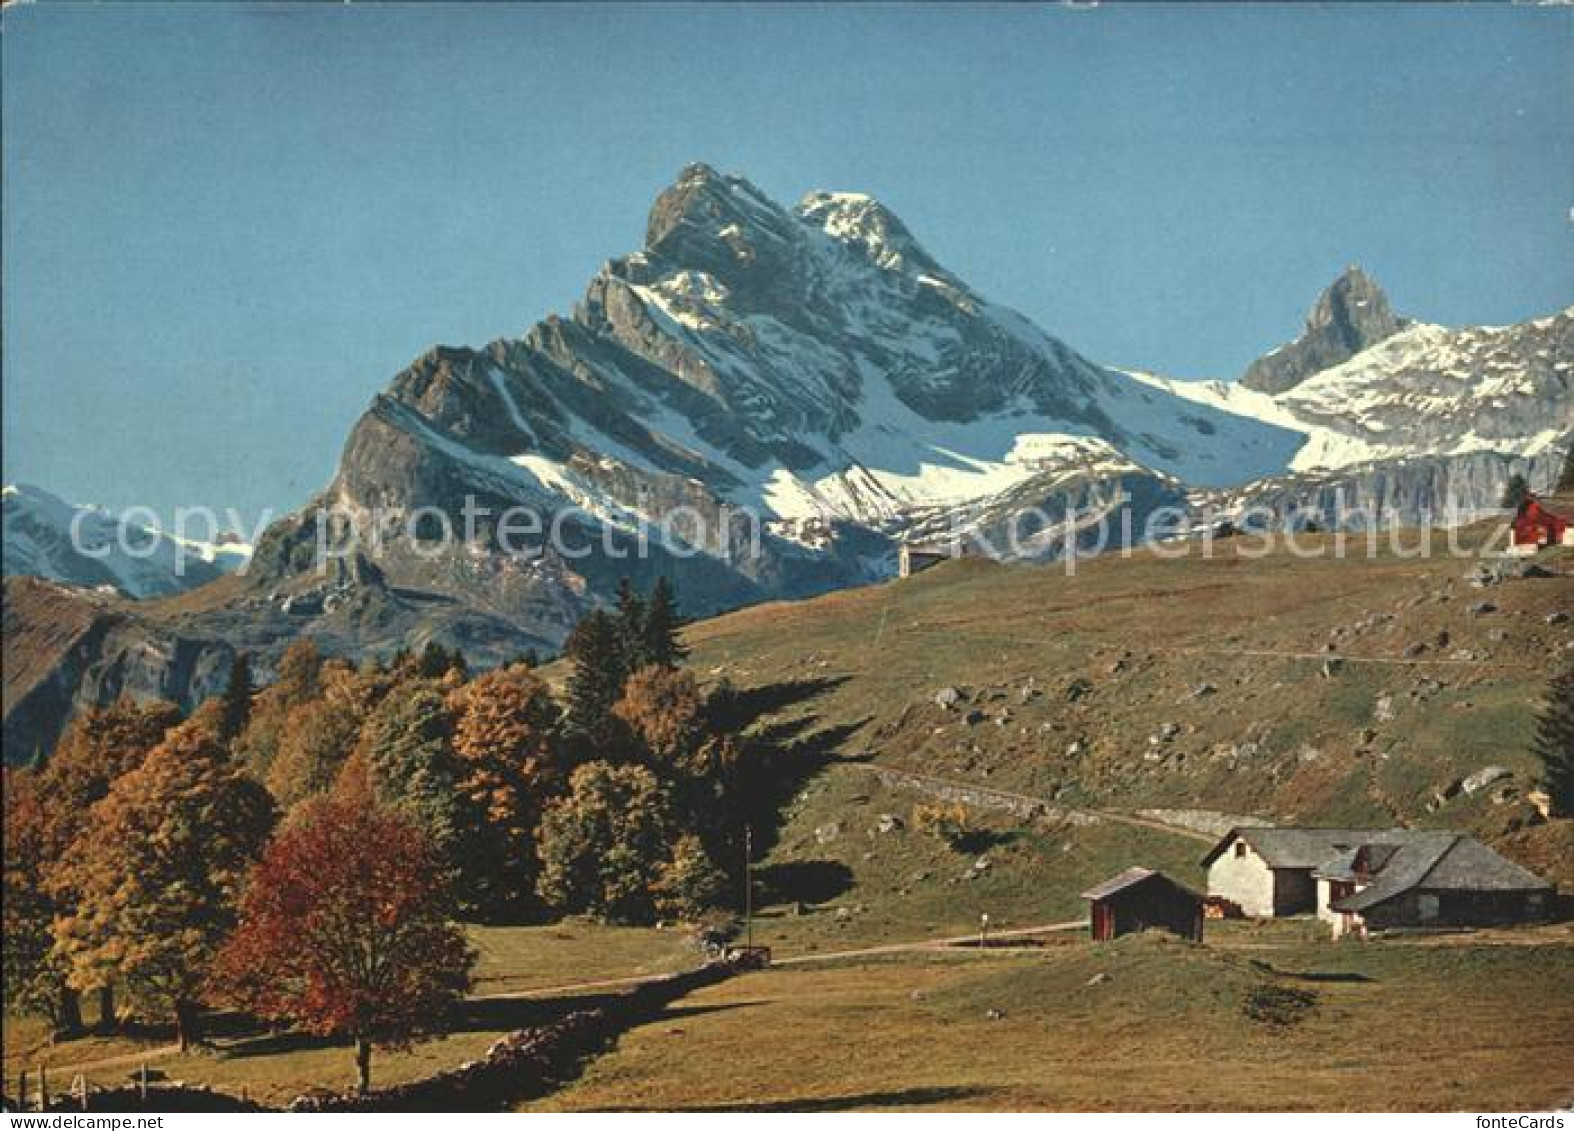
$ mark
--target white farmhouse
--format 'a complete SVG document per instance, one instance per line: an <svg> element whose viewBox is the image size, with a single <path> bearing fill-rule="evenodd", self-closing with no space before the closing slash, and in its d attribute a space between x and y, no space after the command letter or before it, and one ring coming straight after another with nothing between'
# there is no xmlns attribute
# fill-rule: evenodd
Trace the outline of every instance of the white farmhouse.
<svg viewBox="0 0 1574 1131"><path fill-rule="evenodd" d="M1247 916L1266 918L1314 912L1332 926L1335 936L1369 929L1476 926L1541 920L1550 914L1555 892L1551 885L1468 836L1441 830L1239 827L1229 831L1201 861L1208 870L1208 895L1235 902Z"/></svg>

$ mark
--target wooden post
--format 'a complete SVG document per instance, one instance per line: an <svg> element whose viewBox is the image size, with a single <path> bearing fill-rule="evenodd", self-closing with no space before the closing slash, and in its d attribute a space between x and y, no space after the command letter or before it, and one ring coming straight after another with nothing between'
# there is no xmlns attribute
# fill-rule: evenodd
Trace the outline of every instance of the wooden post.
<svg viewBox="0 0 1574 1131"><path fill-rule="evenodd" d="M71 1094L78 1099L80 1110L88 1111L89 1087L87 1079L84 1074L78 1073L73 1078L71 1086Z"/></svg>
<svg viewBox="0 0 1574 1131"><path fill-rule="evenodd" d="M989 923L989 913L983 912L980 917L980 949L987 949L987 935Z"/></svg>
<svg viewBox="0 0 1574 1131"><path fill-rule="evenodd" d="M746 946L752 950L753 945L752 928L752 825L745 825L745 905L746 927Z"/></svg>
<svg viewBox="0 0 1574 1131"><path fill-rule="evenodd" d="M145 1060L140 1063L139 1074L139 1096L141 1103L145 1106L147 1102L148 1084L148 1067Z"/></svg>
<svg viewBox="0 0 1574 1131"><path fill-rule="evenodd" d="M48 1110L47 1070L44 1063L40 1062L38 1066L39 1088L39 1111L44 1112Z"/></svg>
<svg viewBox="0 0 1574 1131"><path fill-rule="evenodd" d="M23 1111L27 1111L27 1095L28 1073L25 1067L20 1070L18 1080L18 1098L19 1110Z"/></svg>

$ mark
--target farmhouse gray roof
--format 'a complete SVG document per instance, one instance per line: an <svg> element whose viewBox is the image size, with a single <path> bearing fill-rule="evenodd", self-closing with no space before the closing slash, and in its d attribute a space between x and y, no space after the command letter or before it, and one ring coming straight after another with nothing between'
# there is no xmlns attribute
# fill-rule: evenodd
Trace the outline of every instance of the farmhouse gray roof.
<svg viewBox="0 0 1574 1131"><path fill-rule="evenodd" d="M1313 869L1312 874L1315 878L1336 881L1354 881L1366 879L1382 870L1398 850L1397 846L1367 843L1351 849Z"/></svg>
<svg viewBox="0 0 1574 1131"><path fill-rule="evenodd" d="M1206 868L1239 836L1272 868L1312 869L1365 844L1397 844L1409 837L1431 835L1403 829L1302 828L1265 826L1259 827L1242 826L1230 830L1201 861Z"/></svg>
<svg viewBox="0 0 1574 1131"><path fill-rule="evenodd" d="M1174 888L1200 899L1195 892L1162 873L1139 866L1126 869L1082 893L1081 898L1092 900L1101 900L1122 891L1156 878Z"/></svg>
<svg viewBox="0 0 1574 1131"><path fill-rule="evenodd" d="M1396 846L1396 850L1368 887L1331 905L1335 911L1363 911L1411 890L1440 891L1532 891L1549 889L1551 885L1540 877L1506 859L1485 845L1467 836L1448 833L1417 833Z"/></svg>

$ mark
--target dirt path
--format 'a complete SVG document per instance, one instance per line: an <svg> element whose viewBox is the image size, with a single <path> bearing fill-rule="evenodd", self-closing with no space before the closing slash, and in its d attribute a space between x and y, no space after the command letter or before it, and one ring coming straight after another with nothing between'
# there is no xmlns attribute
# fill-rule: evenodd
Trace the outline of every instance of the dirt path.
<svg viewBox="0 0 1574 1131"><path fill-rule="evenodd" d="M802 953L785 957L773 957L771 967L802 965L815 962L834 961L892 954L928 951L953 947L975 941L979 935L975 932L964 935L929 938L836 951ZM471 1001L514 1000L561 996L584 992L633 987L668 976L664 974L649 974L471 996ZM1086 926L1085 918L1049 924L990 932L991 940L1015 938L1079 929Z"/></svg>
<svg viewBox="0 0 1574 1131"><path fill-rule="evenodd" d="M1069 807L1049 799L1019 793L872 764L844 762L847 768L868 773L899 785L905 785L919 792L961 792L1000 800L1002 808L1015 812L1027 807L1042 809L1048 816L1056 813L1093 818L1172 834L1212 845L1219 841L1217 836L1186 827L1106 809Z"/></svg>
<svg viewBox="0 0 1574 1131"><path fill-rule="evenodd" d="M808 952L783 958L773 958L772 967L799 965L817 962L842 960L893 954L938 950L975 942L978 938L977 931L966 935L954 936L828 952ZM1025 937L1081 929L1087 926L1087 919L1076 919L1050 924L990 932L990 940Z"/></svg>
<svg viewBox="0 0 1574 1131"><path fill-rule="evenodd" d="M50 1062L46 1056L40 1057L49 1079L51 1095L57 1093L68 1087L76 1075L122 1067L133 1068L143 1063L150 1063L177 1055L181 1050L177 1043L91 1060L59 1065ZM29 1087L35 1090L37 1086L37 1065L27 1065L30 1078Z"/></svg>

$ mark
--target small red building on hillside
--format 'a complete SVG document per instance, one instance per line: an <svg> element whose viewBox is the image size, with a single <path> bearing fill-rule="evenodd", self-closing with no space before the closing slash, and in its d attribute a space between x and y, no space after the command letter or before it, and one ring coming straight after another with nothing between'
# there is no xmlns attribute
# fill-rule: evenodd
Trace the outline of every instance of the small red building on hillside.
<svg viewBox="0 0 1574 1131"><path fill-rule="evenodd" d="M1541 547L1574 544L1574 530L1571 526L1571 517L1565 508L1550 504L1533 496L1527 496L1520 506L1512 526L1512 546L1516 552L1532 553Z"/></svg>

